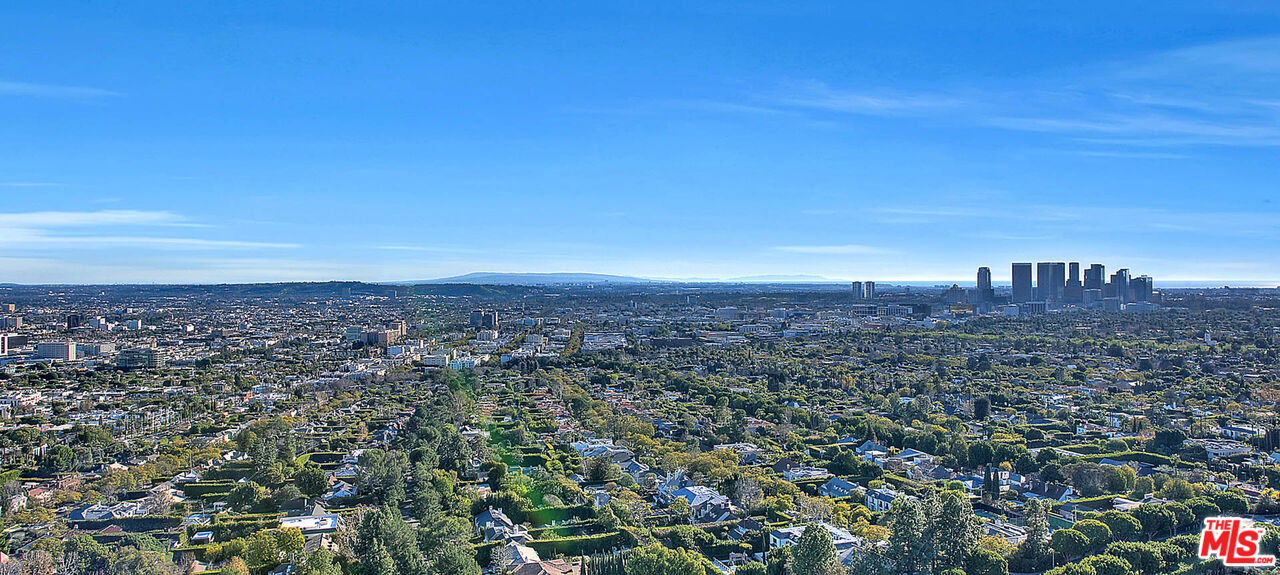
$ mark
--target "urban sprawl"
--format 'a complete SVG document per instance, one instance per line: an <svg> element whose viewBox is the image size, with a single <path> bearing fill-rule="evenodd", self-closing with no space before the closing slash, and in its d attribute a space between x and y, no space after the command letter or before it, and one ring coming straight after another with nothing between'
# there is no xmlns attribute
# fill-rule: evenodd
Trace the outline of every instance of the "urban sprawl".
<svg viewBox="0 0 1280 575"><path fill-rule="evenodd" d="M1013 263L1008 284L994 285L990 268L979 268L972 287L865 282L822 284L587 282L534 285L307 283L199 286L0 286L0 574L449 575L710 575L971 574L1133 575L1221 573L1221 564L1197 556L1203 519L1236 515L1267 529L1261 551L1275 554L1280 543L1280 313L1280 288L1158 288L1150 277L1074 263Z"/></svg>

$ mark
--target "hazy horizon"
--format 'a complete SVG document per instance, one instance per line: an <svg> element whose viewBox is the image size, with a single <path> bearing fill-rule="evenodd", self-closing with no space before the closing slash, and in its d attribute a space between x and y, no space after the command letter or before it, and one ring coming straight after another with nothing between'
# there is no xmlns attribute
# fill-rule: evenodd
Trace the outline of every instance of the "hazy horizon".
<svg viewBox="0 0 1280 575"><path fill-rule="evenodd" d="M157 285L214 285L292 283L315 283L346 282L385 285L420 285L434 283L471 283L483 285L489 282L469 280L465 276L476 275L520 276L603 276L644 281L656 284L749 284L834 285L869 279L882 286L938 287L956 284L969 289L977 284L974 280L948 279L916 280L905 280L889 278L812 278L779 276L775 278L747 277L705 278L690 277L684 278L639 276L620 274L603 274L592 272L474 272L469 274L431 278L375 281L355 278L339 278L308 280L232 282L227 281L178 283L170 282L111 282L89 283L60 282L40 283L0 282L0 287L5 285L29 287L48 286L98 286ZM1240 288L1280 288L1280 281L1271 282L1221 279L1169 279L1160 281L1155 285L1155 289ZM995 287L1006 288L1012 285L1007 281L992 281ZM514 285L536 285L531 283L521 283L515 280L505 280L499 283ZM463 280L454 282L446 280Z"/></svg>

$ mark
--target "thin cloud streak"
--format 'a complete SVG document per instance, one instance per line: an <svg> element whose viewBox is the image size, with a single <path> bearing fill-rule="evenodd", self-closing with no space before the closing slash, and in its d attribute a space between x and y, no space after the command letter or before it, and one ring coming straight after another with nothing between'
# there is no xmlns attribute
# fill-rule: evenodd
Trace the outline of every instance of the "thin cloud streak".
<svg viewBox="0 0 1280 575"><path fill-rule="evenodd" d="M44 237L38 241L43 244L70 245L89 247L133 247L167 249L222 249L226 248L243 249L293 249L301 247L301 244L244 241L232 240L212 240L192 238L160 237L106 237L85 236L81 237Z"/></svg>
<svg viewBox="0 0 1280 575"><path fill-rule="evenodd" d="M834 88L822 82L814 81L785 87L780 93L764 98L776 106L800 108L861 115L896 116L930 113L957 108L964 103L961 99L943 94L905 92L896 90L851 90Z"/></svg>
<svg viewBox="0 0 1280 575"><path fill-rule="evenodd" d="M1280 90L1280 36L1195 46L1156 53L1146 57L1102 64L1070 75L1026 78L1004 87L967 86L912 91L869 88L857 89L837 88L820 81L785 84L769 92L748 95L738 102L703 102L689 109L754 115L790 113L823 114L826 121L840 115L910 118L928 117L939 121L1001 130L1059 135L1074 141L1135 148L1213 146L1236 147L1280 147L1280 104L1273 95ZM1121 159L1136 157L1100 150L1091 155Z"/></svg>
<svg viewBox="0 0 1280 575"><path fill-rule="evenodd" d="M0 241L12 249L56 249L69 246L81 248L108 248L193 249L198 250L221 249L290 249L302 247L295 243L287 243L178 237L164 237L124 235L78 234L69 235L55 234L51 230L77 230L90 231L103 228L184 227L209 227L205 224L188 221L183 215L165 211L119 210L101 210L83 212L53 211L14 213L0 213Z"/></svg>
<svg viewBox="0 0 1280 575"><path fill-rule="evenodd" d="M151 225L184 223L186 219L175 213L164 211L118 210L100 210L84 212L50 211L15 213L0 213L0 227L32 228L121 225Z"/></svg>
<svg viewBox="0 0 1280 575"><path fill-rule="evenodd" d="M429 246L405 245L377 245L374 249L389 251L423 252L432 253L480 253L480 250L465 248L460 248Z"/></svg>
<svg viewBox="0 0 1280 575"><path fill-rule="evenodd" d="M1121 226L1128 232L1149 233L1185 232L1216 236L1235 237L1268 237L1280 235L1280 213L1261 211L1224 211L1183 213L1161 208L1105 206L1022 205L999 210L941 206L926 208L897 207L871 208L867 212L882 214L878 222L894 224L934 224L949 220L989 220L1029 225L1039 233L1048 229L1080 232L1113 230Z"/></svg>
<svg viewBox="0 0 1280 575"><path fill-rule="evenodd" d="M771 249L777 251L790 253L831 255L877 255L894 253L890 250L873 246L850 244L844 245L803 245L777 246Z"/></svg>
<svg viewBox="0 0 1280 575"><path fill-rule="evenodd" d="M64 99L91 99L111 97L123 97L123 93L103 89L84 87L9 81L0 81L0 96L19 96Z"/></svg>

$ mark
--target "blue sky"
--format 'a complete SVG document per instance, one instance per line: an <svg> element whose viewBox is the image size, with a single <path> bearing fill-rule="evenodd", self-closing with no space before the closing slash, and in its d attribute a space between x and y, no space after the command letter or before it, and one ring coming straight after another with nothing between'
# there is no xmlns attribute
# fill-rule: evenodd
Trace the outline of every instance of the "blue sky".
<svg viewBox="0 0 1280 575"><path fill-rule="evenodd" d="M1008 279L1009 261L1097 261L1166 279L1280 282L1280 6L1273 2L892 3L882 6L837 2L413 3L375 8L331 2L112 3L35 2L5 8L0 45L0 282L220 282L336 279L411 280L482 271L584 271L675 278L794 274L881 280L971 280L975 266L990 265L997 281Z"/></svg>

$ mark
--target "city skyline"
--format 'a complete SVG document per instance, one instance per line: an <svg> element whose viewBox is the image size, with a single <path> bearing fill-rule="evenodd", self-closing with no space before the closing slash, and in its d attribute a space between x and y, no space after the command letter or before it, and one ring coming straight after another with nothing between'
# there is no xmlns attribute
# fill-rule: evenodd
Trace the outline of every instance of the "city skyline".
<svg viewBox="0 0 1280 575"><path fill-rule="evenodd" d="M401 281L478 272L592 272L668 279L791 275L919 281L968 278L978 262L1025 261L1036 254L1070 253L1085 261L1125 261L1163 279L1280 284L1280 206L1273 205L1273 154L1280 132L1272 96L1280 79L1280 6L1167 3L1159 12L1097 2L1060 7L1051 19L1031 7L888 6L869 11L853 7L756 3L683 9L652 7L481 8L404 6L357 11L320 6L161 8L139 4L68 9L46 4L13 7L0 49L13 56L0 75L0 192L6 197L0 218L0 279L23 283L199 283L309 280ZM1142 35L1113 33L1141 25Z"/></svg>

